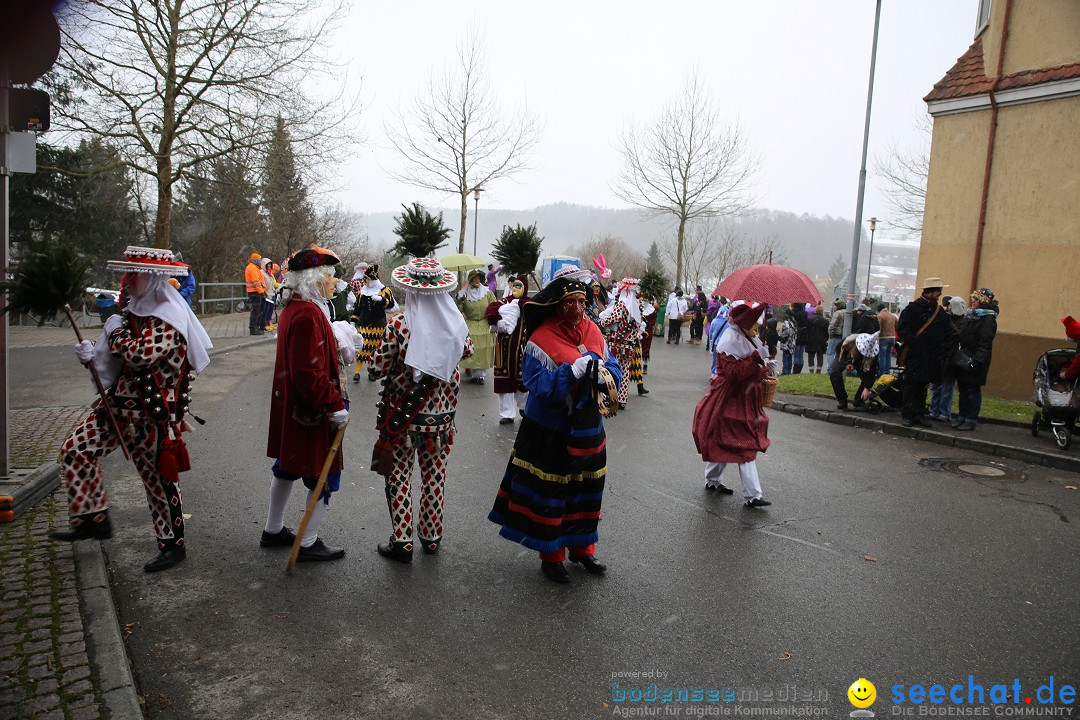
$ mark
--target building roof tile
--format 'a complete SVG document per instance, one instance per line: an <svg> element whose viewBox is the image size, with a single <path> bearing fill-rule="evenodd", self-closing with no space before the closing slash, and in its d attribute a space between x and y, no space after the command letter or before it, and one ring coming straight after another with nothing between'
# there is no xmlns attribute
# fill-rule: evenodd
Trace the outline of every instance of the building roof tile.
<svg viewBox="0 0 1080 720"><path fill-rule="evenodd" d="M995 87L994 80L985 75L982 41L980 36L924 98L924 102L929 102L976 95L988 92ZM1001 90L1036 85L1054 81L1080 77L1080 62L1053 67L1021 71L1002 77L996 86L997 90Z"/></svg>

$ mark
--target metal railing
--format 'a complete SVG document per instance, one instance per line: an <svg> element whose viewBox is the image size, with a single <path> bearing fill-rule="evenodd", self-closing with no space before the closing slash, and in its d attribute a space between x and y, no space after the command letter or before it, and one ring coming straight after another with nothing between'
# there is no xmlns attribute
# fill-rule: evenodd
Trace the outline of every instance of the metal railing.
<svg viewBox="0 0 1080 720"><path fill-rule="evenodd" d="M240 282L232 283L198 283L199 297L199 314L224 313L240 312L247 309L246 305L248 298L246 291L246 283ZM238 296L232 296L233 288L239 288L242 293Z"/></svg>

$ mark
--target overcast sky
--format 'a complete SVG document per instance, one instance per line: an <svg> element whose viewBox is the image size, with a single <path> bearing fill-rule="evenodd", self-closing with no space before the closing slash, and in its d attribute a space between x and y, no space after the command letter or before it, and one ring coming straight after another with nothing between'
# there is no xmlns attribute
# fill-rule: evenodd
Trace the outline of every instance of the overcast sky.
<svg viewBox="0 0 1080 720"><path fill-rule="evenodd" d="M539 113L545 130L529 170L487 188L479 208L526 209L557 201L624 208L609 187L619 168L618 133L628 123L650 121L696 66L728 120L740 122L761 162L755 189L761 208L854 218L875 6L874 0L741 0L634 2L556 0L542 3L396 0L392 2L356 2L333 47L354 84L361 80L365 108L361 121L368 141L341 171L347 189L337 195L344 207L362 212L397 210L407 202L453 207L453 199L395 183L383 170L398 161L383 132L383 120L425 86L431 72L456 59L456 47L474 24L483 34L490 83L508 112L525 102ZM915 122L926 111L922 99L973 41L977 0L883 0L878 52L864 217L888 218L880 187L873 174L873 159L895 145L911 150L923 143Z"/></svg>

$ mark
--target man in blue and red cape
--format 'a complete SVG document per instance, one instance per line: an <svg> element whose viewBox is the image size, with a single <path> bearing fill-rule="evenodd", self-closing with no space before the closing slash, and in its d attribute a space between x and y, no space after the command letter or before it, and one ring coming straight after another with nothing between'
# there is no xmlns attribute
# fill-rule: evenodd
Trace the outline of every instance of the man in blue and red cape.
<svg viewBox="0 0 1080 720"><path fill-rule="evenodd" d="M599 328L584 316L587 286L576 268L555 278L523 307L526 344L522 361L522 378L529 395L519 432L489 519L501 526L500 535L539 552L543 574L555 583L571 581L564 562L569 547L571 561L582 565L589 574L601 575L607 567L594 556L606 474L605 434L598 406L598 385L617 387L623 376L619 365L608 349ZM597 380L609 374L611 381Z"/></svg>

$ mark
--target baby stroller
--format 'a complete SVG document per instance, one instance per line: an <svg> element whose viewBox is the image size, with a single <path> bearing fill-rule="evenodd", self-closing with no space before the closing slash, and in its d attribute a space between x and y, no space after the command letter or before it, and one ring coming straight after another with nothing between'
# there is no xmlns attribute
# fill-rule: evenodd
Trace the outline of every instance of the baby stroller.
<svg viewBox="0 0 1080 720"><path fill-rule="evenodd" d="M1033 376L1035 404L1041 409L1034 413L1031 424L1031 432L1034 437L1038 436L1040 429L1048 429L1053 433L1056 445L1062 450L1067 450L1070 446L1076 420L1080 412L1080 395L1077 391L1077 384L1075 380L1063 381L1059 379L1060 374L1073 360L1076 355L1076 350L1059 348L1050 350L1042 354L1037 361Z"/></svg>
<svg viewBox="0 0 1080 720"><path fill-rule="evenodd" d="M871 394L867 402L868 408L871 412L880 411L893 411L901 408L903 404L903 368L893 368L890 372L878 377L871 389Z"/></svg>

